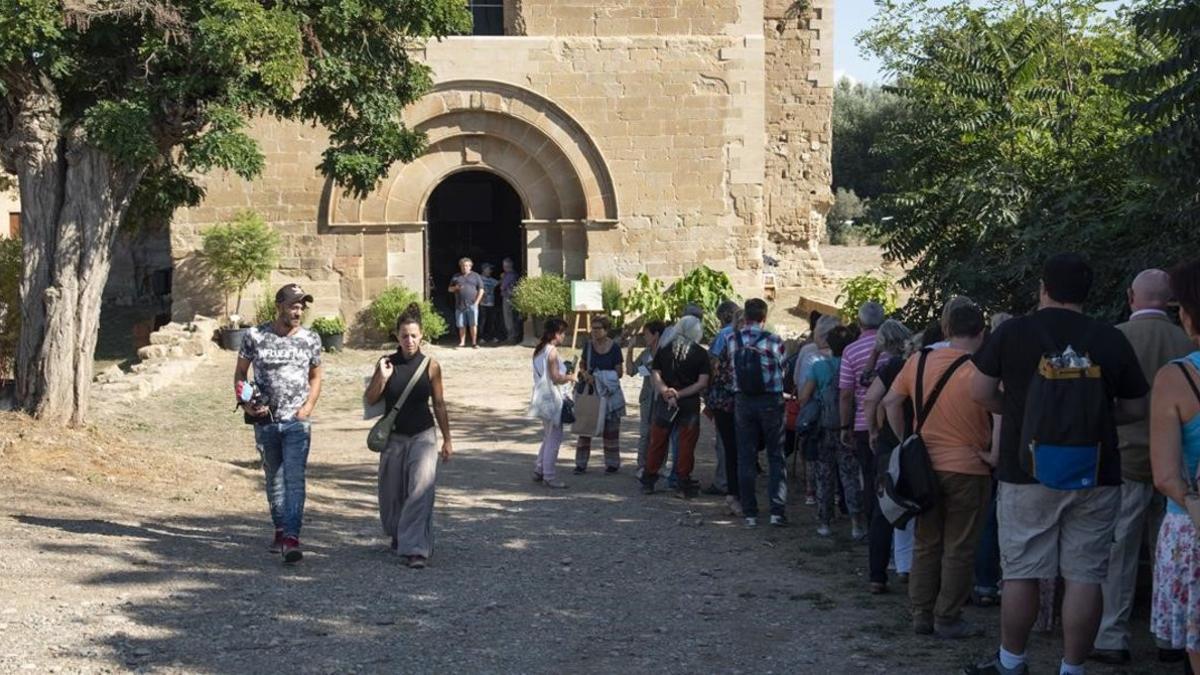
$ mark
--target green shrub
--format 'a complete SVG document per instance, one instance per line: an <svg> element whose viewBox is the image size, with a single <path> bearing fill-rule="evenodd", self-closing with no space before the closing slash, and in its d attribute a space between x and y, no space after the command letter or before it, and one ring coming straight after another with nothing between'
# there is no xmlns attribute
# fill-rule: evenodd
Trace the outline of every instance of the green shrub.
<svg viewBox="0 0 1200 675"><path fill-rule="evenodd" d="M562 277L555 275L543 275L532 277L523 277L517 284L513 293L513 304L519 313L527 317L542 319L560 317L564 317L570 309L570 283Z"/></svg>
<svg viewBox="0 0 1200 675"><path fill-rule="evenodd" d="M707 266L701 265L678 280L667 290L665 298L672 317L682 316L684 310L688 304L695 304L701 307L705 313L703 319L706 337L713 337L720 327L716 312L719 305L726 300L736 301L740 299L726 273L713 270Z"/></svg>
<svg viewBox="0 0 1200 675"><path fill-rule="evenodd" d="M864 274L852 278L843 283L837 302L841 303L841 315L846 321L853 322L857 317L858 311L862 304L872 300L882 304L887 314L895 313L898 303L898 295L894 283L888 279L875 277L869 274Z"/></svg>
<svg viewBox="0 0 1200 675"><path fill-rule="evenodd" d="M276 266L279 258L280 236L254 211L243 211L232 222L217 225L203 232L200 257L212 275L215 285L225 291L227 308L229 293L236 293L236 302L233 314L239 315L243 290L253 281L265 281Z"/></svg>
<svg viewBox="0 0 1200 675"><path fill-rule="evenodd" d="M621 330L624 324L624 310L622 302L622 293L619 280L613 277L604 277L602 283L603 307L612 322L613 330Z"/></svg>
<svg viewBox="0 0 1200 675"><path fill-rule="evenodd" d="M422 333L426 341L433 343L448 333L448 326L443 316L437 312L429 302L421 299L416 293L406 288L396 286L386 290L369 304L368 313L378 329L387 335L394 336L396 322L402 312L415 302L420 306L421 311Z"/></svg>
<svg viewBox="0 0 1200 675"><path fill-rule="evenodd" d="M277 315L277 308L274 300L274 296L266 289L256 305L254 323L254 325L260 325L274 321Z"/></svg>
<svg viewBox="0 0 1200 675"><path fill-rule="evenodd" d="M313 321L310 328L317 334L323 337L344 334L346 330L346 323L339 315L334 317L319 317Z"/></svg>
<svg viewBox="0 0 1200 675"><path fill-rule="evenodd" d="M0 377L4 377L6 373L11 373L15 358L21 329L20 284L23 267L22 244L20 239L7 238L0 240Z"/></svg>
<svg viewBox="0 0 1200 675"><path fill-rule="evenodd" d="M639 273L634 286L622 297L622 311L631 316L638 316L643 323L651 321L668 321L671 316L671 309L665 297L665 287L662 281L650 278L644 273Z"/></svg>

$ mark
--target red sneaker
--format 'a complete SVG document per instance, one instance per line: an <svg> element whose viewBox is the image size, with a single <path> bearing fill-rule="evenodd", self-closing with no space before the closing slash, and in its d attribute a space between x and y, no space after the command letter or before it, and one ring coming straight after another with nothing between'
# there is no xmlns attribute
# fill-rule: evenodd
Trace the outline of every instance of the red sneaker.
<svg viewBox="0 0 1200 675"><path fill-rule="evenodd" d="M298 538L293 536L286 536L282 538L281 549L282 557L284 563L291 564L299 562L304 557L300 548L300 542Z"/></svg>
<svg viewBox="0 0 1200 675"><path fill-rule="evenodd" d="M277 554L281 553L284 536L283 529L275 529L274 534L273 542L269 545L268 550L273 553Z"/></svg>

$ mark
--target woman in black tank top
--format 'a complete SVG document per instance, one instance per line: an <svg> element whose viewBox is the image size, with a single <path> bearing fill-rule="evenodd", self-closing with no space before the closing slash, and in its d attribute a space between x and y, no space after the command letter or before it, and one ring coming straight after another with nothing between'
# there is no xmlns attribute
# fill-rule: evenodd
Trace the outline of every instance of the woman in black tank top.
<svg viewBox="0 0 1200 675"><path fill-rule="evenodd" d="M410 568L425 568L433 546L432 521L438 458L448 462L453 453L447 409L444 398L440 365L420 350L422 337L419 306L412 304L397 321L396 334L400 344L396 353L380 358L366 394L367 402L373 404L383 397L389 410L400 403L387 447L381 454L378 475L378 493L381 519L385 535L391 536L391 546ZM434 428L435 419L443 437L439 453Z"/></svg>

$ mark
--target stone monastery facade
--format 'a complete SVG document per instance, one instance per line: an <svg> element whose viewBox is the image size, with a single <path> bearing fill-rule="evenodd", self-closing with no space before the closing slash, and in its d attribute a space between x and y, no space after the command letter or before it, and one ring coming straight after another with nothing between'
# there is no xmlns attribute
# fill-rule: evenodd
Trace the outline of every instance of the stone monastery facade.
<svg viewBox="0 0 1200 675"><path fill-rule="evenodd" d="M250 182L219 173L207 177L205 203L177 214L171 227L175 318L220 311L220 295L208 288L193 259L203 229L251 207L283 234L283 255L273 283L295 279L316 296L316 314L352 317L381 290L399 284L440 299L459 255L497 264L508 255L522 271L594 279L615 276L628 285L640 271L669 281L702 263L727 272L745 295L761 293L764 272L773 272L782 286L822 271L817 246L831 202L830 128L833 88L832 56L833 0L471 0L478 34L425 44L419 55L433 70L436 86L404 112L410 125L428 134L428 149L417 161L396 167L376 191L363 200L349 198L316 171L325 140L321 129L264 119L253 129L268 160L262 177Z"/></svg>

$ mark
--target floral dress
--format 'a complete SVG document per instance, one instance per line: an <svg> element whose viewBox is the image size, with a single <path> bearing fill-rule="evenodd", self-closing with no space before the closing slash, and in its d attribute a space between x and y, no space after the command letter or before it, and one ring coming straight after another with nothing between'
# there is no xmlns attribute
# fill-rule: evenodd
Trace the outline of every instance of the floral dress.
<svg viewBox="0 0 1200 675"><path fill-rule="evenodd" d="M1151 629L1157 638L1172 648L1200 652L1200 538L1185 508L1168 499L1167 513L1161 526L1156 553L1152 606ZM1200 414L1182 425L1182 452L1188 475L1195 477L1200 463ZM1200 352L1195 352L1185 359L1200 369Z"/></svg>

